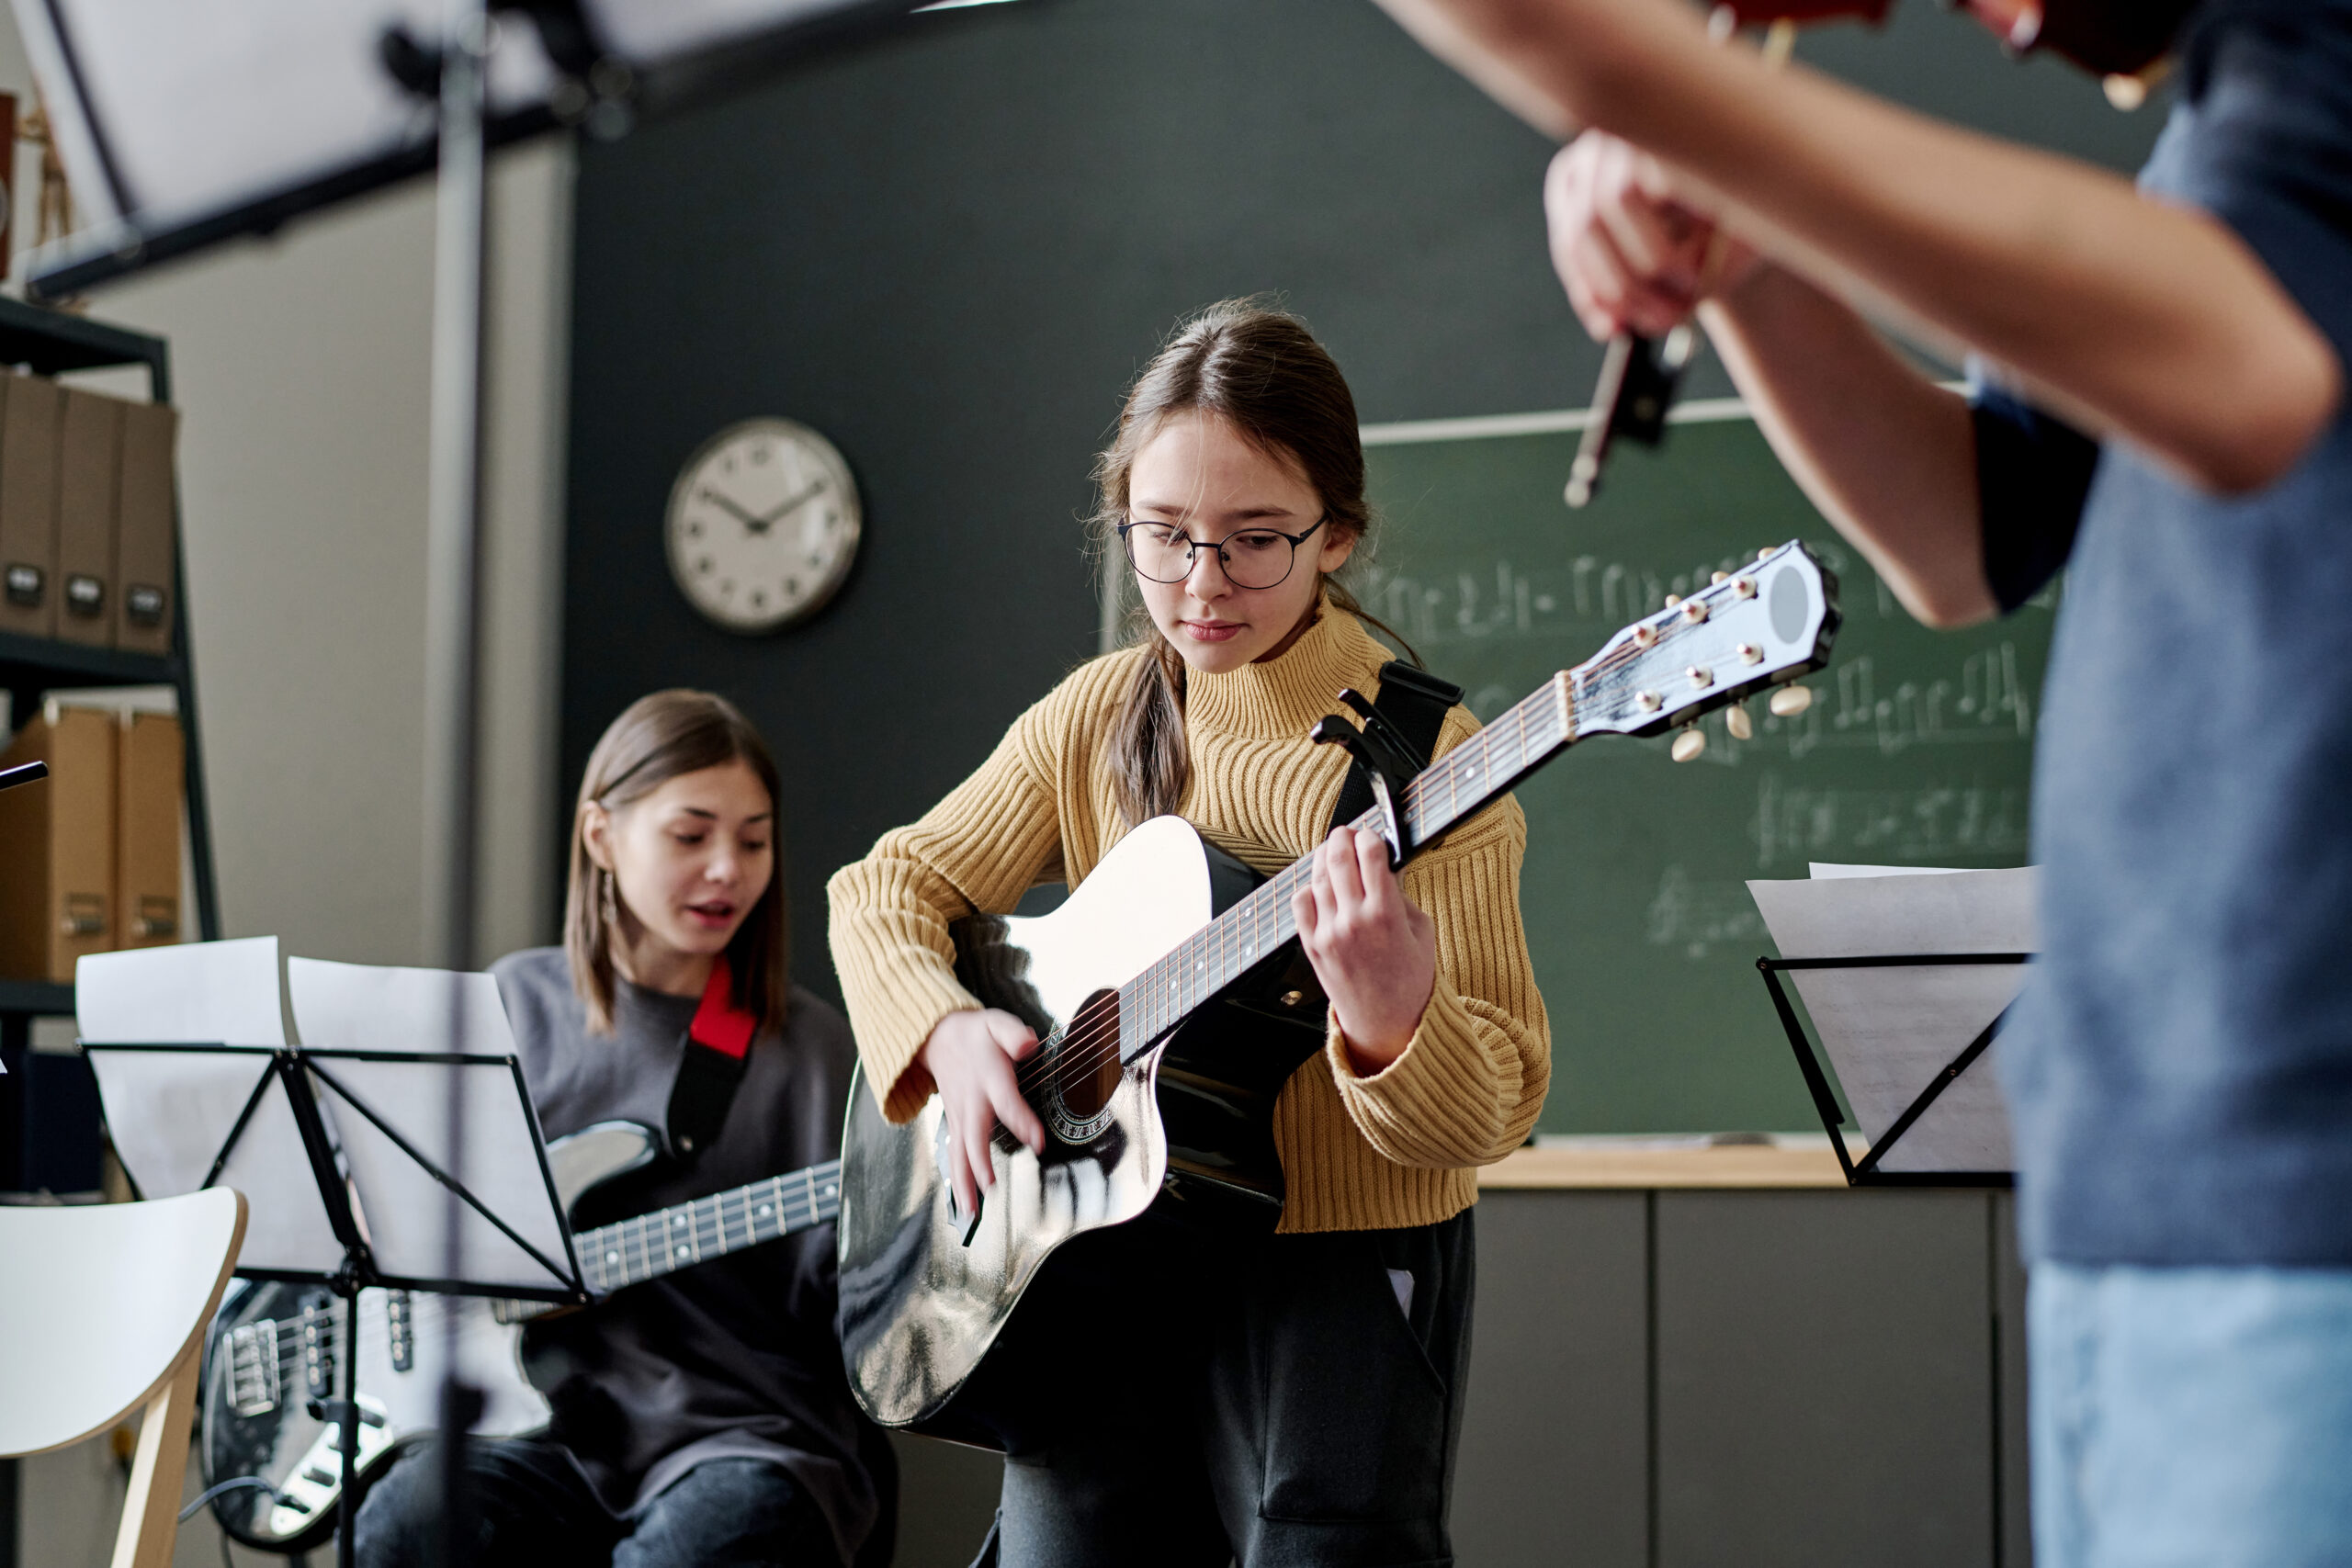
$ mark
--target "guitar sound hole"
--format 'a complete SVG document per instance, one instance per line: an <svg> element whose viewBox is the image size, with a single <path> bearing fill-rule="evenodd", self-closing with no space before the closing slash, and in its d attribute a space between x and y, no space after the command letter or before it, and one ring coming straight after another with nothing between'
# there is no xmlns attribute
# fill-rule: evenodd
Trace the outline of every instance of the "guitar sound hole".
<svg viewBox="0 0 2352 1568"><path fill-rule="evenodd" d="M1123 1077L1119 1057L1119 1021L1116 991L1105 989L1094 993L1078 1010L1057 1043L1054 1080L1062 1111L1076 1122L1089 1122L1106 1109Z"/></svg>

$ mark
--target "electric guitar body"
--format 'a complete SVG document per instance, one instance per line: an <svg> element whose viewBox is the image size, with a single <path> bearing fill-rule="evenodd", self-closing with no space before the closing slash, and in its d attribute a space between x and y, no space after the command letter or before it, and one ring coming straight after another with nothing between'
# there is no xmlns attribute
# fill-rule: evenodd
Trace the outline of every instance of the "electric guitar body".
<svg viewBox="0 0 2352 1568"><path fill-rule="evenodd" d="M958 1213L942 1171L946 1123L936 1096L905 1126L886 1123L872 1094L853 1087L843 1156L844 1190L858 1194L842 1222L840 1282L844 1355L862 1400L877 1421L996 1447L993 1413L954 1403L1050 1255L1080 1234L1136 1220L1157 1201L1163 1216L1221 1227L1272 1230L1285 1192L1271 1130L1273 1101L1293 1072L1325 1043L1326 1001L1296 942L1280 943L1203 1003L1149 1052L1121 1061L1121 987L1266 881L1172 816L1146 823L1125 837L1057 909L1041 918L975 916L957 924L958 978L978 999L1021 1017L1044 1043L1036 1062L1059 1066L1035 1102L1048 1130L1045 1153L1033 1158L999 1130L998 1181L975 1217Z"/></svg>

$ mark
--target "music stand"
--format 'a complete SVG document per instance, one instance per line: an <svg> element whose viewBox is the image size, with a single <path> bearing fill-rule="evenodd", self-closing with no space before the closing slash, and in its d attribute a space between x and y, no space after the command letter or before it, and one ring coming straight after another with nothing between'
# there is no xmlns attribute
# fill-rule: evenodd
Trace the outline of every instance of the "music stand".
<svg viewBox="0 0 2352 1568"><path fill-rule="evenodd" d="M2023 953L1961 953L1868 955L1842 957L1758 958L1757 962L1828 1139L1850 1186L2013 1186L2012 1171L1941 1169L1896 1171L1885 1169L1884 1161L1901 1140L1988 1049L2007 1018L2012 1005L2006 1006L1938 1071L1872 1142L1860 1161L1851 1158L1842 1132L1846 1119L1829 1085L1828 1070L1804 1027L1778 975L1790 971L2025 964L2033 955Z"/></svg>
<svg viewBox="0 0 2352 1568"><path fill-rule="evenodd" d="M118 1154L144 1197L172 1196L225 1182L247 1193L251 1219L237 1273L250 1278L323 1285L345 1300L340 1398L328 1402L343 1472L337 1526L339 1564L350 1568L363 1413L356 1400L356 1295L371 1286L581 1304L589 1301L518 1058L512 1055L420 1054L200 1043L82 1043L96 1076ZM421 1198L446 1191L465 1217L469 1279L451 1279L432 1261L444 1254L440 1226L424 1221L437 1209ZM454 1097L468 1103L463 1146L451 1148L445 1109ZM460 1163L472 1175L462 1182L449 1173Z"/></svg>

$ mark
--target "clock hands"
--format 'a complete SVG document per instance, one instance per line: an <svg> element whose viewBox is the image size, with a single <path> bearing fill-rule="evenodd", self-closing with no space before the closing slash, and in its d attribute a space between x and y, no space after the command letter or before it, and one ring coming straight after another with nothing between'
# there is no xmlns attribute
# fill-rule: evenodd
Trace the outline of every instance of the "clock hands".
<svg viewBox="0 0 2352 1568"><path fill-rule="evenodd" d="M754 517L717 489L707 485L700 491L700 498L713 502L732 514L753 533L763 532L771 520Z"/></svg>
<svg viewBox="0 0 2352 1568"><path fill-rule="evenodd" d="M757 525L762 532L779 519L797 510L822 492L827 487L828 480L820 479L794 497L764 515Z"/></svg>
<svg viewBox="0 0 2352 1568"><path fill-rule="evenodd" d="M714 487L705 486L700 492L702 497L714 502L733 515L751 532L756 535L764 535L773 525L822 493L829 482L820 479L798 494L763 514L754 516Z"/></svg>

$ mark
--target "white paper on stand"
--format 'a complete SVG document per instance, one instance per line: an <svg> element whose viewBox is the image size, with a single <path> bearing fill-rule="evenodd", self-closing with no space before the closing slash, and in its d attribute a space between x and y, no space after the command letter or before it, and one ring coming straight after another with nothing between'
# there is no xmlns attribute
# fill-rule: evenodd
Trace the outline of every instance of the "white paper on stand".
<svg viewBox="0 0 2352 1568"><path fill-rule="evenodd" d="M1897 1118L2016 996L2027 973L2024 965L1961 964L1789 971L1864 1135L1875 1145ZM1750 881L1748 886L1783 957L1833 958L1922 953L2034 952L2036 869L1850 875L1857 868L1815 867L1812 881ZM2007 1117L1988 1050L1950 1084L1884 1156L1880 1168L1892 1172L2008 1171L2012 1159Z"/></svg>
<svg viewBox="0 0 2352 1568"><path fill-rule="evenodd" d="M379 1269L388 1277L423 1280L458 1278L469 1284L548 1289L568 1285L571 1264L561 1221L540 1162L535 1127L512 1070L503 1064L365 1061L329 1055L314 1058L321 1100L334 1112L345 1161L366 1208L371 1249ZM447 1190L400 1143L458 1180L487 1209L556 1267L553 1272L474 1209L461 1206L464 1235L454 1277L447 1252ZM466 1100L463 1144L453 1160L447 1125L450 1073L459 1074Z"/></svg>
<svg viewBox="0 0 2352 1568"><path fill-rule="evenodd" d="M183 943L85 956L75 965L76 1031L84 1042L189 1042L274 1046L286 1044L276 936L227 941Z"/></svg>
<svg viewBox="0 0 2352 1568"><path fill-rule="evenodd" d="M1905 867L1809 862L1809 875L1815 880L1849 879L1905 875L1934 875L1964 874L1963 868L1909 866Z"/></svg>
<svg viewBox="0 0 2352 1568"><path fill-rule="evenodd" d="M296 1026L305 1045L314 1049L510 1055L516 1050L494 977L488 974L336 963L296 957L288 962L288 987Z"/></svg>
<svg viewBox="0 0 2352 1568"><path fill-rule="evenodd" d="M335 1122L345 1162L366 1211L370 1244L378 1267L390 1278L451 1279L445 1231L447 1192L401 1144L457 1179L484 1207L560 1269L570 1269L562 1223L543 1167L539 1132L516 1072L504 1062L516 1049L493 976L484 974L350 964L295 958L288 965L294 1021L313 1057L320 1097ZM458 1277L471 1284L548 1289L568 1284L471 1207L462 1207L463 1234ZM453 1152L448 1127L450 1073L458 1074L465 1100L464 1138ZM362 1062L336 1052L387 1053L420 1060ZM435 1063L431 1057L454 1051L496 1062Z"/></svg>
<svg viewBox="0 0 2352 1568"><path fill-rule="evenodd" d="M109 1138L141 1197L161 1199L198 1190L233 1131L238 1140L215 1181L246 1195L249 1219L238 1263L243 1268L333 1271L343 1258L282 1085L273 1078L256 1103L253 1092L271 1072L272 1052L286 1043L276 937L164 946L85 957L76 967L76 1023L100 1091ZM221 1044L232 1050L198 1053L141 1048L174 1043Z"/></svg>

